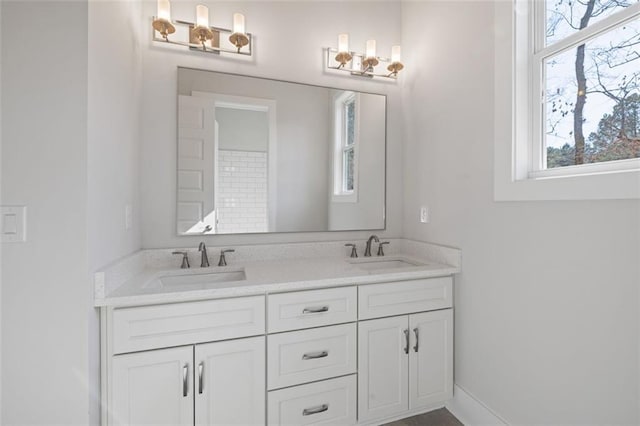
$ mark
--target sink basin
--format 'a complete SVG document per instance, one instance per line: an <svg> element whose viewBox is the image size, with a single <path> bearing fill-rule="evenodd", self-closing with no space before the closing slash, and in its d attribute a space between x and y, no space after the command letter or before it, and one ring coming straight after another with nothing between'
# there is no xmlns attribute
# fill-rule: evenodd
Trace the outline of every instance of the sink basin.
<svg viewBox="0 0 640 426"><path fill-rule="evenodd" d="M349 262L358 268L367 271L371 271L392 270L410 268L418 266L422 266L425 264L409 260L397 258L393 259L376 258L372 259L368 259L356 260Z"/></svg>
<svg viewBox="0 0 640 426"><path fill-rule="evenodd" d="M210 284L222 282L228 282L245 280L246 278L244 271L239 271L219 272L196 274L170 275L159 278L160 283L165 287L170 286L178 286L194 284Z"/></svg>
<svg viewBox="0 0 640 426"><path fill-rule="evenodd" d="M161 289L173 291L181 291L203 289L226 287L229 283L246 280L245 270L241 270L210 272L199 272L176 274L169 274L161 276L149 282L146 288L151 289Z"/></svg>

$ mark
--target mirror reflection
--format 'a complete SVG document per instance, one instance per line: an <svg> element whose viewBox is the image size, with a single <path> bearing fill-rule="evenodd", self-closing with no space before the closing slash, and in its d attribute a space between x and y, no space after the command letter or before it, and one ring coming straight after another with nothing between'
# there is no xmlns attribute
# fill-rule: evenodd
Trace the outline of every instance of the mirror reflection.
<svg viewBox="0 0 640 426"><path fill-rule="evenodd" d="M386 96L380 95L185 68L178 68L177 220L178 235L363 230L385 229L385 170Z"/></svg>

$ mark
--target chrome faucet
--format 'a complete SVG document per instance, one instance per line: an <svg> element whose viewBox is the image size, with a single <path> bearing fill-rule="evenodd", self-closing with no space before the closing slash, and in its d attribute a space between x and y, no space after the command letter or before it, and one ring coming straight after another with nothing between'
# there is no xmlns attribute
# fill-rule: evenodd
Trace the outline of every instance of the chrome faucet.
<svg viewBox="0 0 640 426"><path fill-rule="evenodd" d="M172 254L177 255L182 255L182 258L181 269L186 269L190 268L190 266L188 256L188 252L186 251L173 251Z"/></svg>
<svg viewBox="0 0 640 426"><path fill-rule="evenodd" d="M379 243L379 238L375 235L371 235L367 241L365 250L364 255L366 257L371 257L371 249L372 241L374 241L377 243Z"/></svg>
<svg viewBox="0 0 640 426"><path fill-rule="evenodd" d="M201 267L208 267L210 266L209 262L208 257L206 246L204 242L200 242L198 249L199 252L201 252Z"/></svg>
<svg viewBox="0 0 640 426"><path fill-rule="evenodd" d="M236 251L233 249L224 249L226 250L221 250L219 259L218 266L227 266L226 260L225 253L232 253Z"/></svg>

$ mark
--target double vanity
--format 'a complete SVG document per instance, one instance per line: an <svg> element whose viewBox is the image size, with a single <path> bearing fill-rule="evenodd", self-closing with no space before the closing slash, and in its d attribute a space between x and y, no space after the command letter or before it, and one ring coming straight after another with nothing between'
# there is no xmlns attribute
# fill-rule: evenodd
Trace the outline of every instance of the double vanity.
<svg viewBox="0 0 640 426"><path fill-rule="evenodd" d="M178 259L167 250L144 250L95 274L96 304L101 309L103 423L111 425L148 424L267 425L350 424L379 424L441 407L452 396L453 374L453 320L452 297L453 275L461 270L459 250L405 240L391 240L388 256L349 258L342 243L293 244L236 247L236 253L227 255L228 266L200 268L196 251L192 251L192 269L180 269Z"/></svg>

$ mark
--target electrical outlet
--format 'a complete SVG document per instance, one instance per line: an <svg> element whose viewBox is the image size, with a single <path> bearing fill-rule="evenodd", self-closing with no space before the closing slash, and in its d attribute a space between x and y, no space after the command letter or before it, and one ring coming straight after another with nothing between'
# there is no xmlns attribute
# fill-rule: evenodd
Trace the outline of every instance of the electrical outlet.
<svg viewBox="0 0 640 426"><path fill-rule="evenodd" d="M11 243L26 242L26 206L0 206L0 227L1 241Z"/></svg>
<svg viewBox="0 0 640 426"><path fill-rule="evenodd" d="M423 223L429 223L429 212L428 207L424 206L420 208L420 222Z"/></svg>

